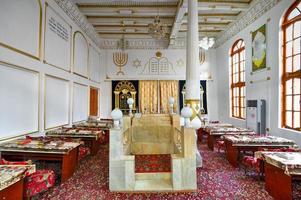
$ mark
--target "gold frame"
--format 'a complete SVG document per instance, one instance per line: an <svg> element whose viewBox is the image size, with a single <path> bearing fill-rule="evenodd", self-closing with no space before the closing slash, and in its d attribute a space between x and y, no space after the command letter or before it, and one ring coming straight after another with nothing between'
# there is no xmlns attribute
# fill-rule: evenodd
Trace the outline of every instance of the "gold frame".
<svg viewBox="0 0 301 200"><path fill-rule="evenodd" d="M72 70L73 74L77 75L84 78L89 79L89 46L90 44L82 32L78 31L76 31L73 33L73 37L72 52ZM75 55L74 57L75 51L75 37L77 33L81 34L84 39L85 39L87 46L87 59L86 63L87 65L87 69L86 73L87 72L86 76L81 74L80 73L75 71L75 66L74 68L75 60Z"/></svg>
<svg viewBox="0 0 301 200"><path fill-rule="evenodd" d="M74 124L72 123L79 123L87 120L75 121L77 122L75 122L73 117L75 116L73 116L74 112L74 106L73 108L74 104L74 100L73 102L74 94L74 84L75 84L87 87L87 91L88 89L89 90L89 85L86 85L82 83L77 82L73 82L73 86L72 91L73 89L72 95L73 93L72 98L72 106L71 104L72 110L72 119L71 123ZM90 95L89 91L88 91L87 100L87 116L89 116L89 105Z"/></svg>
<svg viewBox="0 0 301 200"><path fill-rule="evenodd" d="M58 13L55 10L46 0L45 2L45 6L44 11L45 15L44 20L44 39L43 44L44 42L43 55L43 63L51 66L62 70L67 72L71 72L71 68L72 62L71 58L72 54L71 49L72 51L72 26ZM47 7L48 7L53 10L55 14L65 22L70 28L70 40L69 49L70 57L68 69L64 69L63 67L57 66L51 63L46 60L45 59L46 35L46 25L47 11Z"/></svg>
<svg viewBox="0 0 301 200"><path fill-rule="evenodd" d="M40 15L39 19L38 36L38 50L37 48L38 55L33 55L27 52L16 47L14 47L8 44L3 43L5 42L0 42L0 46L1 46L8 49L12 51L29 57L34 59L39 60L41 59L42 37L42 15L43 17L42 8L42 4L41 0L37 0L38 3L40 8L39 15Z"/></svg>
<svg viewBox="0 0 301 200"><path fill-rule="evenodd" d="M22 66L9 63L8 62L0 61L0 64L10 68L15 68L13 69L21 70L26 72L30 72L36 75L37 75L38 81L38 116L38 125L37 130L31 131L27 133L23 134L17 134L10 137L0 138L0 142L20 137L27 135L33 134L34 133L38 133L40 130L40 123L41 113L40 115L41 109L40 101L41 99L41 81L40 72L35 70L29 69Z"/></svg>
<svg viewBox="0 0 301 200"><path fill-rule="evenodd" d="M70 99L71 101L70 95L71 97L70 92L71 92L70 87L70 80L69 80L56 76L45 73L44 78L44 131L47 131L51 129L57 128L59 127L68 125L70 122ZM69 86L69 97L68 102L69 100L68 111L68 123L66 124L59 125L52 127L46 128L46 77L48 77L61 80L68 82Z"/></svg>

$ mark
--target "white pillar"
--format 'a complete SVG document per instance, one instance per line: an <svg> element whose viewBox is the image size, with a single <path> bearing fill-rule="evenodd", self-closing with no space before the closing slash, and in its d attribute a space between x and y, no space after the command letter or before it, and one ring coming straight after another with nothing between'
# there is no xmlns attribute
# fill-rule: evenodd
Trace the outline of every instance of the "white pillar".
<svg viewBox="0 0 301 200"><path fill-rule="evenodd" d="M187 42L187 56L186 61L187 59L186 70L186 99L200 99L200 78L199 57L199 44L198 23L198 1L196 0L189 0L188 3L188 21Z"/></svg>
<svg viewBox="0 0 301 200"><path fill-rule="evenodd" d="M199 46L198 23L198 0L188 0L188 23L187 40L186 61L187 59L186 68L186 86L185 103L190 105L191 109L193 110L193 114L190 121L192 121L196 118L200 110L200 76L199 53ZM196 129L200 127L195 126Z"/></svg>
<svg viewBox="0 0 301 200"><path fill-rule="evenodd" d="M199 53L199 46L198 23L198 0L188 0L188 28L187 35L186 70L186 88L185 103L190 105L191 110L192 109L193 113L191 117L191 126L198 130L201 126L201 121L198 116L201 107L200 104L200 76ZM196 148L196 163L197 167L202 167L202 158L198 150ZM196 139L197 142L197 135L195 135Z"/></svg>

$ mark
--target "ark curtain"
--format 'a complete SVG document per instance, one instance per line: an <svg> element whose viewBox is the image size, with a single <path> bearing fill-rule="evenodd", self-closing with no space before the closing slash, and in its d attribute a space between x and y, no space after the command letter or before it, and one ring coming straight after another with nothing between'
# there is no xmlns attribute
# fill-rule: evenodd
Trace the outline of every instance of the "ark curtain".
<svg viewBox="0 0 301 200"><path fill-rule="evenodd" d="M158 113L158 81L139 81L139 104L140 112L144 114L149 113Z"/></svg>
<svg viewBox="0 0 301 200"><path fill-rule="evenodd" d="M172 97L173 97L175 101L173 109L174 109L174 112L177 112L178 102L178 95L179 85L179 81L161 81L159 82L160 90L160 106L161 112L159 113L164 113L168 114L169 112L169 98Z"/></svg>

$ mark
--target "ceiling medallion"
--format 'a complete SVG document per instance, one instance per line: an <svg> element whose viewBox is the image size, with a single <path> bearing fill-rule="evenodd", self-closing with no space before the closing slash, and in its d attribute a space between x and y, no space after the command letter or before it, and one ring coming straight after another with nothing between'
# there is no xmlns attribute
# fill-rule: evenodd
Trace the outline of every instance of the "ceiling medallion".
<svg viewBox="0 0 301 200"><path fill-rule="evenodd" d="M209 50L207 49L212 48L215 43L215 38L211 37L212 38L205 37L203 38L199 41L199 47L200 47L205 50Z"/></svg>

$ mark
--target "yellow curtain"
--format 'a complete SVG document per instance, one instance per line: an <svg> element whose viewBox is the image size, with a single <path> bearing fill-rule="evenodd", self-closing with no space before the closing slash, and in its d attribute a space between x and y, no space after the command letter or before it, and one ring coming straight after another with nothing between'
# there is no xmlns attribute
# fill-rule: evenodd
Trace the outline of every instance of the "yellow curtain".
<svg viewBox="0 0 301 200"><path fill-rule="evenodd" d="M173 97L175 101L173 109L174 109L174 112L177 112L178 100L178 92L179 82L177 81L160 81L160 105L161 113L169 113L170 108L169 107L169 97Z"/></svg>
<svg viewBox="0 0 301 200"><path fill-rule="evenodd" d="M156 81L139 81L139 94L140 108L140 112L144 114L154 113L158 113L158 82Z"/></svg>

